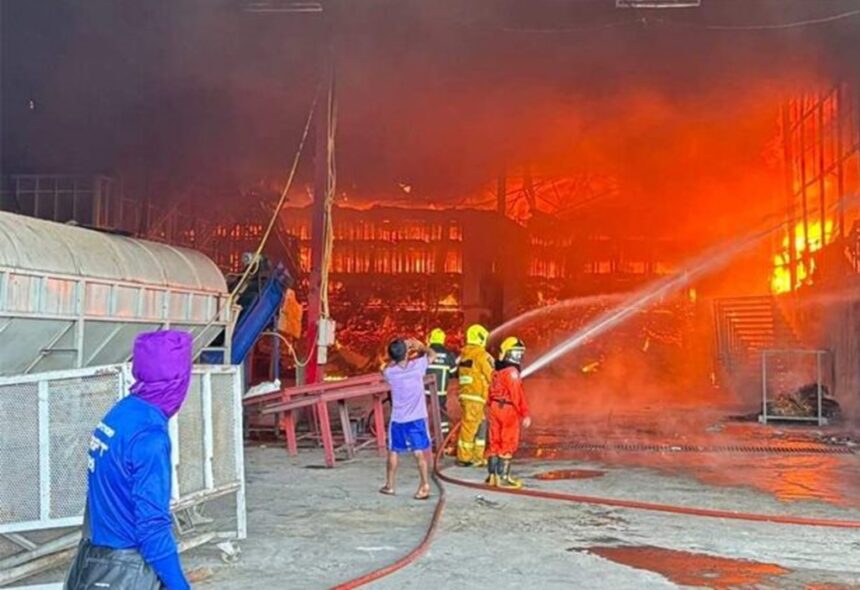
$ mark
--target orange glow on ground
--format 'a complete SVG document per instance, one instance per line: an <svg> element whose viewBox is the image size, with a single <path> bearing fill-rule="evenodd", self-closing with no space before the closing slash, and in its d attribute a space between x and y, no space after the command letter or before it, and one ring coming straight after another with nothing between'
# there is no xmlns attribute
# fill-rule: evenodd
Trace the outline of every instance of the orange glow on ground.
<svg viewBox="0 0 860 590"><path fill-rule="evenodd" d="M726 558L649 546L640 547L594 547L587 551L611 561L639 569L655 572L680 585L725 590L742 587L752 587L766 582L770 579L788 574L790 570L774 564Z"/></svg>

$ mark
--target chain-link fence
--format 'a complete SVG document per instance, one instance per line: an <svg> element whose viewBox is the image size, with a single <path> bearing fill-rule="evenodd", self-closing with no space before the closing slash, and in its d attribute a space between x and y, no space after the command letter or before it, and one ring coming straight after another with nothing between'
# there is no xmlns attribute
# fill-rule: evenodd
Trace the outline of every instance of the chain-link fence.
<svg viewBox="0 0 860 590"><path fill-rule="evenodd" d="M88 444L92 430L114 402L124 396L133 381L128 364L20 376L0 379L0 477L0 535L77 526L81 524L86 492L86 467ZM198 366L194 370L186 402L178 416L171 421L170 428L173 446L174 503L183 508L227 494L236 495L238 538L245 536L243 445L241 425L241 376L238 367Z"/></svg>

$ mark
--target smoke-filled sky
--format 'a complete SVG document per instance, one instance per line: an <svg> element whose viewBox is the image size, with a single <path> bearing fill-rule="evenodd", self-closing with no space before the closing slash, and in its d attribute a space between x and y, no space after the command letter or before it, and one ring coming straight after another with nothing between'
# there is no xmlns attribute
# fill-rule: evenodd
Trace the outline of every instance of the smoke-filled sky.
<svg viewBox="0 0 860 590"><path fill-rule="evenodd" d="M527 164L544 174L595 173L617 177L622 200L647 205L656 216L680 225L704 216L719 227L742 205L760 215L779 197L778 103L787 90L829 80L842 63L850 63L860 17L842 19L831 24L772 31L716 31L705 26L785 22L839 13L857 6L850 0L703 0L702 10L615 10L613 0L468 1L350 0L342 2L335 22L339 108L338 187L355 202L406 198L398 183L414 187L407 198L419 203L455 204L482 190L504 166L514 171ZM319 78L318 61L324 28L319 14L247 14L237 0L41 0L37 2L4 1L2 93L5 171L100 172L123 176L132 192L172 198L187 192L209 203L223 203L255 186L275 187L284 179ZM309 180L312 148L309 144L301 179Z"/></svg>

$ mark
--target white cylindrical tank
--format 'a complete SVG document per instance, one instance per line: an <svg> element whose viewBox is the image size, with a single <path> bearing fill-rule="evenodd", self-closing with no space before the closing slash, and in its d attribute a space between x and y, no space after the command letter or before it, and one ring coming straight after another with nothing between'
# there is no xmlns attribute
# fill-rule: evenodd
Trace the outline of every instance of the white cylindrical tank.
<svg viewBox="0 0 860 590"><path fill-rule="evenodd" d="M140 332L168 327L190 331L194 335L197 352L232 324L225 279L215 264L203 254L190 250L12 214L0 211L0 376L119 363L128 360L134 338Z"/></svg>

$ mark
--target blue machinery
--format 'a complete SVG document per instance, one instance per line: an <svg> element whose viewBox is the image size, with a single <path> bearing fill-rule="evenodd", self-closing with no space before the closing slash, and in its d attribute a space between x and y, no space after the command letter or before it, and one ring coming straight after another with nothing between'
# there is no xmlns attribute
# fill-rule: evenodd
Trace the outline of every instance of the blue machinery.
<svg viewBox="0 0 860 590"><path fill-rule="evenodd" d="M292 278L284 266L279 264L274 269L257 294L243 301L244 305L232 334L230 364L236 365L242 364L263 332L271 329L274 321L283 303L287 290L292 284ZM223 352L219 350L209 350L204 352L201 358L205 363L219 364L223 362ZM275 377L278 377L278 340L276 340L273 362L275 363Z"/></svg>

